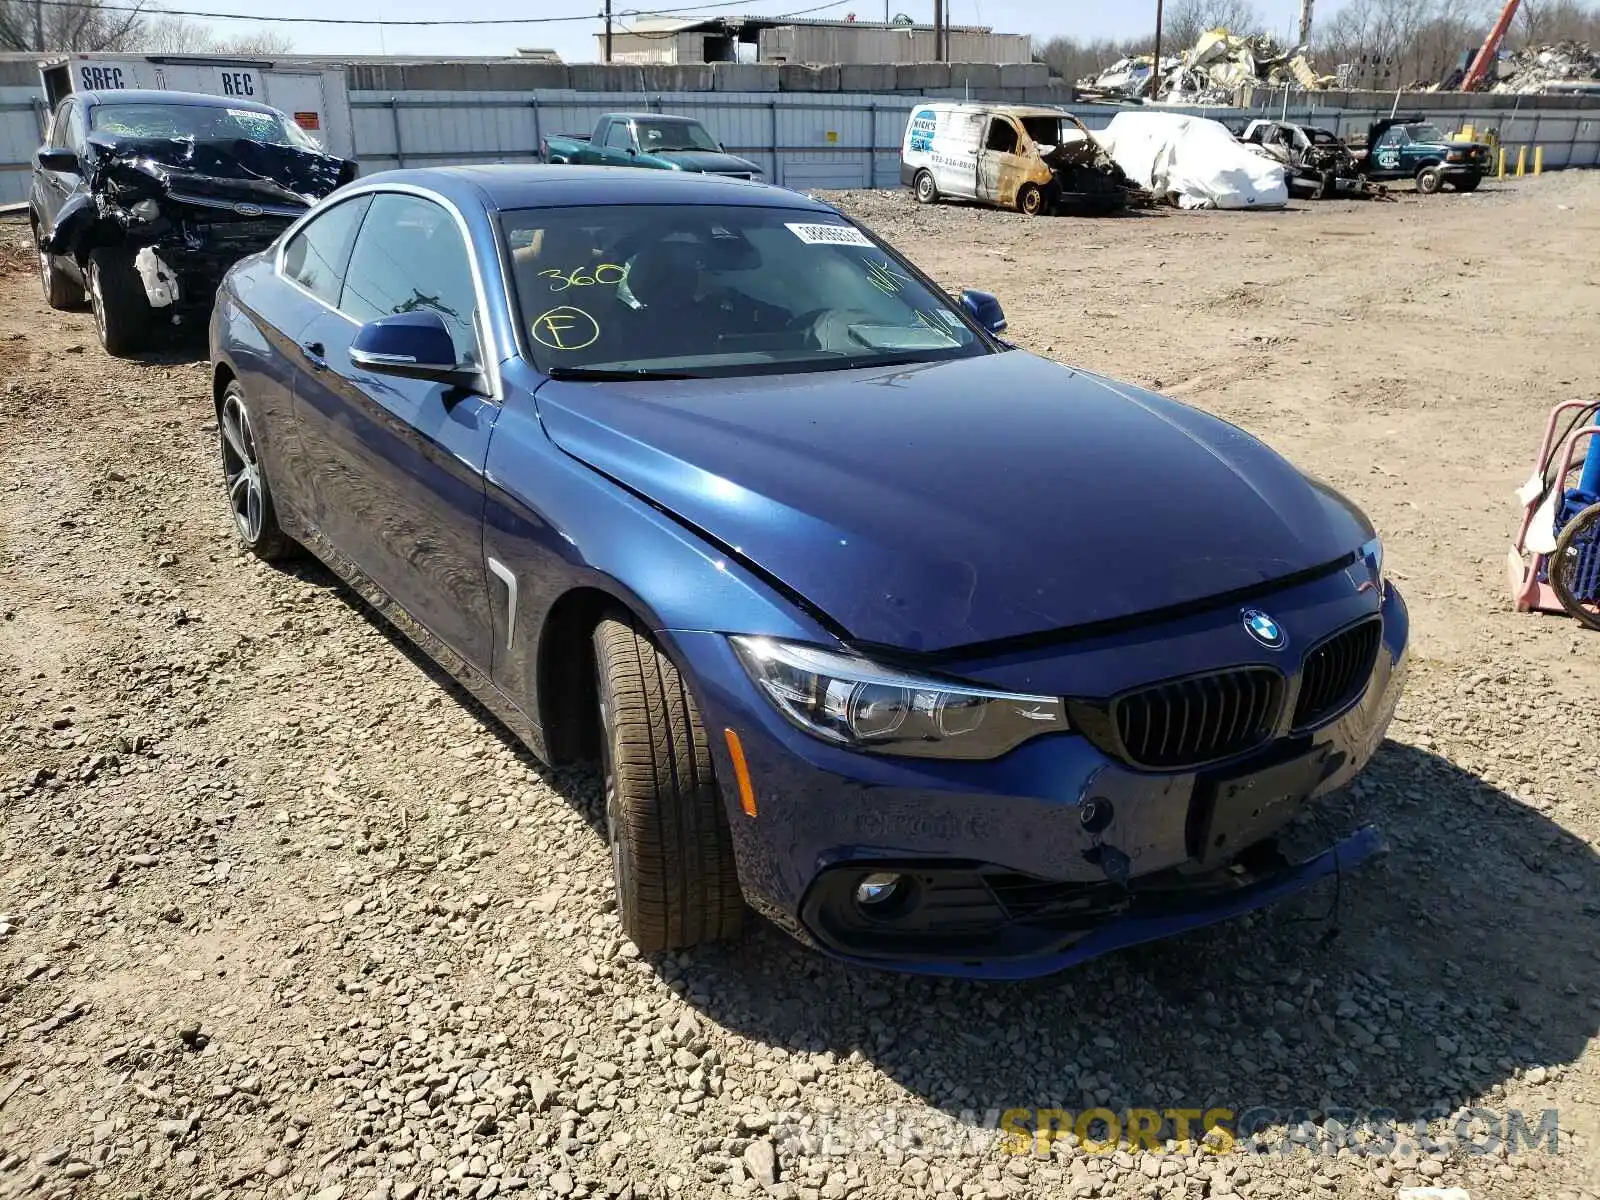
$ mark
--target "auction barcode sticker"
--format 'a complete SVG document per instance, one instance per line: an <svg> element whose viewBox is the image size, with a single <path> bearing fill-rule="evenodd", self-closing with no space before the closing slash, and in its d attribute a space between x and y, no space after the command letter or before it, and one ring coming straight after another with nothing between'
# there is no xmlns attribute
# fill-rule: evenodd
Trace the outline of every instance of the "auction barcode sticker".
<svg viewBox="0 0 1600 1200"><path fill-rule="evenodd" d="M787 227L803 242L810 244L845 245L873 248L873 244L860 230L852 226L814 223L785 223Z"/></svg>

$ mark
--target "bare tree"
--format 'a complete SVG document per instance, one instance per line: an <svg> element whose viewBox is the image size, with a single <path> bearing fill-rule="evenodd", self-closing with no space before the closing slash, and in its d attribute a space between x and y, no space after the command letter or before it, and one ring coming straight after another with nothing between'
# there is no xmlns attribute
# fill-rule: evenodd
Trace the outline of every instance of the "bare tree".
<svg viewBox="0 0 1600 1200"><path fill-rule="evenodd" d="M1046 63L1054 74L1070 82L1093 76L1120 59L1132 54L1149 53L1153 45L1153 29L1150 35L1127 42L1104 40L1084 42L1068 37L1054 37L1040 45L1035 52L1035 60Z"/></svg>
<svg viewBox="0 0 1600 1200"><path fill-rule="evenodd" d="M1507 40L1517 47L1541 46L1568 40L1600 44L1600 5L1579 0L1522 0L1513 32Z"/></svg>
<svg viewBox="0 0 1600 1200"><path fill-rule="evenodd" d="M1498 12L1498 0L1350 0L1321 27L1313 41L1313 54L1321 69L1329 72L1344 67L1349 87L1388 90L1448 80L1484 39L1492 18L1491 8Z"/></svg>
<svg viewBox="0 0 1600 1200"><path fill-rule="evenodd" d="M1239 36L1248 36L1262 32L1263 28L1261 17L1250 0L1177 0L1166 12L1163 25L1163 44L1175 52L1192 47L1202 34L1215 28L1224 28Z"/></svg>
<svg viewBox="0 0 1600 1200"><path fill-rule="evenodd" d="M112 10L93 0L84 0L71 6L37 5L30 0L0 0L0 51L106 51L127 49L135 41L146 20L145 0L128 0L126 7Z"/></svg>
<svg viewBox="0 0 1600 1200"><path fill-rule="evenodd" d="M228 35L222 34L208 27L178 17L163 17L146 23L137 36L133 48L150 53L209 54L268 59L291 54L294 47L291 39L285 36L262 32Z"/></svg>

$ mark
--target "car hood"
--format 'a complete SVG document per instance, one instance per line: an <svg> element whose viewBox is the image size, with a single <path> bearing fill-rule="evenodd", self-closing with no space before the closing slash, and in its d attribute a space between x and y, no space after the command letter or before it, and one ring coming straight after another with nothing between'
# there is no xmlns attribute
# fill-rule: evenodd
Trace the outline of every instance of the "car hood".
<svg viewBox="0 0 1600 1200"><path fill-rule="evenodd" d="M1243 431L1174 401L1015 350L981 357L899 368L751 378L614 384L551 380L536 392L541 418L558 447L689 523L800 595L859 640L924 652L1076 626L1194 602L1332 563L1358 548L1372 531L1357 509Z"/></svg>
<svg viewBox="0 0 1600 1200"><path fill-rule="evenodd" d="M675 165L686 171L710 173L745 172L757 173L760 167L750 161L731 154L707 151L651 151L652 156Z"/></svg>

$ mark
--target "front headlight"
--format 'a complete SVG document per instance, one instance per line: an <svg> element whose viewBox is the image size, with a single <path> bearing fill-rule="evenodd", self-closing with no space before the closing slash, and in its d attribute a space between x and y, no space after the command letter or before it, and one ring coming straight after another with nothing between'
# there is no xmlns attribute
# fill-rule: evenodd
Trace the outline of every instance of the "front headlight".
<svg viewBox="0 0 1600 1200"><path fill-rule="evenodd" d="M1371 573L1374 582L1381 592L1384 581L1384 548L1380 537L1374 536L1360 548L1359 553Z"/></svg>
<svg viewBox="0 0 1600 1200"><path fill-rule="evenodd" d="M760 637L734 636L730 640L746 670L783 715L802 730L824 740L857 749L888 754L972 760L992 759L1041 734L1071 729L1061 698L992 691L908 674L847 653Z"/></svg>

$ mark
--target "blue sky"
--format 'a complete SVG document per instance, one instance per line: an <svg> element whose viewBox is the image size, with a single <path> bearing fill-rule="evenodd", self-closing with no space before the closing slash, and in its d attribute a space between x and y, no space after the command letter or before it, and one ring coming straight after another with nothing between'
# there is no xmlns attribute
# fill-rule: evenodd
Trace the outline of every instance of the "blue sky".
<svg viewBox="0 0 1600 1200"><path fill-rule="evenodd" d="M576 21L469 28L423 28L297 25L265 26L292 37L296 50L307 53L454 55L512 54L517 46L553 46L567 61L593 61L598 19L591 17ZM1091 0L952 0L952 22L959 24L984 24L1003 32L1027 33L1042 38L1062 33L1091 38L1139 33L1153 22L1154 0L1109 3ZM348 18L430 19L453 15L465 18L562 16L600 10L603 0L465 0L446 6L435 0L279 0L270 10L286 16L309 15ZM1298 21L1298 0L1253 0L1271 28L1288 34ZM817 6L822 0L751 0L723 11L775 16ZM841 18L853 10L859 19L883 19L883 0L842 0L813 14L818 17ZM241 14L262 11L262 0L166 0L166 5ZM921 22L931 21L932 0L890 0L892 13L904 12ZM674 0L613 0L615 11L668 9ZM218 32L235 33L264 28L241 20L214 23ZM1319 0L1317 16L1324 19L1340 0ZM691 4L681 11L697 12Z"/></svg>

